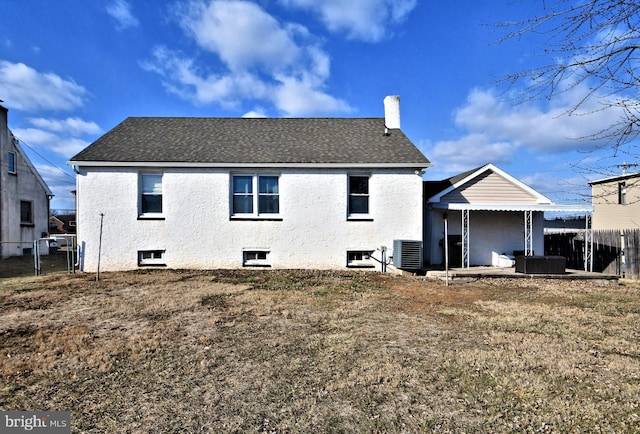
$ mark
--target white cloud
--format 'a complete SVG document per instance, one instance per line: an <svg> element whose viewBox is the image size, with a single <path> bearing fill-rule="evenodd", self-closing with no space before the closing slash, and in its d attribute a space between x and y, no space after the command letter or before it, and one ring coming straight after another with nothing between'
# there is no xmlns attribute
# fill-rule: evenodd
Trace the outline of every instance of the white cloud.
<svg viewBox="0 0 640 434"><path fill-rule="evenodd" d="M184 99L193 101L197 104L205 104L216 103L226 107L234 107L239 105L243 99L264 99L267 95L267 85L251 73L247 72L240 72L233 74L212 74L206 75L198 70L193 60L182 56L178 53L170 50L165 47L155 47L153 54L153 60L142 64L143 68L158 73L164 77L164 85L168 90Z"/></svg>
<svg viewBox="0 0 640 434"><path fill-rule="evenodd" d="M40 129L34 128L18 128L12 130L13 134L20 140L26 142L30 146L34 145L49 144L57 140L58 136L50 132L44 131Z"/></svg>
<svg viewBox="0 0 640 434"><path fill-rule="evenodd" d="M212 1L207 5L202 2L192 2L179 18L182 28L191 35L201 48L217 54L231 71L240 71L256 67L277 70L296 63L302 49L294 41L295 26L291 27L283 26L274 18L256 4L245 1Z"/></svg>
<svg viewBox="0 0 640 434"><path fill-rule="evenodd" d="M64 133L74 136L86 134L97 134L101 132L100 127L94 122L88 122L76 117L69 117L63 120L59 119L31 118L30 117L29 122L36 127L58 133Z"/></svg>
<svg viewBox="0 0 640 434"><path fill-rule="evenodd" d="M76 138L64 138L50 148L55 152L63 156L68 159L72 157L87 147L90 143L84 140Z"/></svg>
<svg viewBox="0 0 640 434"><path fill-rule="evenodd" d="M112 0L106 7L106 11L109 15L115 19L116 23L116 27L119 31L129 27L135 27L139 25L139 21L133 14L131 10L131 5L125 0Z"/></svg>
<svg viewBox="0 0 640 434"><path fill-rule="evenodd" d="M0 93L8 106L19 110L32 111L41 109L64 110L70 110L82 106L86 90L71 80L66 80L53 73L42 73L22 63L16 63L0 60Z"/></svg>
<svg viewBox="0 0 640 434"><path fill-rule="evenodd" d="M75 181L75 176L69 172L61 170L60 168L44 164L34 164L37 170L44 180L54 195L54 198L52 204L52 209L75 209L75 196L70 192L76 188Z"/></svg>
<svg viewBox="0 0 640 434"><path fill-rule="evenodd" d="M194 59L165 47L156 47L152 54L153 58L140 64L144 69L160 74L168 91L197 104L218 104L227 108L239 108L243 103L272 104L278 112L287 116L301 116L350 111L348 104L328 94L325 89L330 73L330 59L302 25L280 23L257 4L240 0L212 0L207 2L195 1L175 10L176 18L185 32L190 35L201 49L216 54L223 64L218 71L212 72L198 65Z"/></svg>
<svg viewBox="0 0 640 434"><path fill-rule="evenodd" d="M478 167L484 164L491 162L496 164L505 163L510 161L517 148L513 143L501 141L494 141L486 135L481 133L471 133L457 140L451 141L442 141L437 143L426 153L439 170L451 173L462 172L474 167Z"/></svg>
<svg viewBox="0 0 640 434"><path fill-rule="evenodd" d="M507 140L532 150L548 152L559 152L572 151L595 145L597 143L586 143L583 139L604 130L617 121L622 112L614 109L604 111L595 101L591 105L581 107L580 113L567 114L574 106L577 98L585 94L578 87L552 102L548 107L542 108L534 102L512 105L507 103L490 91L476 89L471 92L464 105L455 114L455 124L469 131L481 131L497 140Z"/></svg>
<svg viewBox="0 0 640 434"><path fill-rule="evenodd" d="M462 136L456 139L435 143L427 153L432 161L439 167L446 167L448 171L463 171L489 162L498 163L509 163L519 150L557 154L561 153L594 149L603 143L584 139L604 130L619 120L621 112L615 109L602 110L596 101L582 107L579 113L568 114L583 93L580 88L575 88L543 107L536 101L515 105L505 102L507 96L500 98L491 90L473 89L465 102L454 114L454 122L463 132Z"/></svg>
<svg viewBox="0 0 640 434"><path fill-rule="evenodd" d="M241 116L244 118L266 118L267 116L264 110L260 109L256 109L248 112Z"/></svg>
<svg viewBox="0 0 640 434"><path fill-rule="evenodd" d="M288 77L281 78L282 84L275 89L274 102L279 109L292 116L299 115L305 116L325 112L348 112L351 108L343 101L333 97L317 89L311 82Z"/></svg>
<svg viewBox="0 0 640 434"><path fill-rule="evenodd" d="M15 136L20 140L26 143L29 147L36 148L44 148L67 158L70 158L89 145L89 142L83 140L78 138L68 137L63 137L54 133L35 128L12 129Z"/></svg>
<svg viewBox="0 0 640 434"><path fill-rule="evenodd" d="M322 1L312 0L280 0L280 3L286 7L290 7L308 10L319 15L320 19L329 31L336 33L346 33L348 38L374 42L380 41L386 36L389 26L401 23L417 5L417 0L326 0Z"/></svg>

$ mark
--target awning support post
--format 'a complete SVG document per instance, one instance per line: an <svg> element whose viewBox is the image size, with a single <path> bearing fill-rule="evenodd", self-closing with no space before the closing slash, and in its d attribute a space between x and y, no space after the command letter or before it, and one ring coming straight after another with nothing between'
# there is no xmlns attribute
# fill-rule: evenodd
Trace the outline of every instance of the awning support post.
<svg viewBox="0 0 640 434"><path fill-rule="evenodd" d="M524 211L524 252L525 256L533 256L533 229L532 220L533 220L532 216L533 212L531 211Z"/></svg>
<svg viewBox="0 0 640 434"><path fill-rule="evenodd" d="M592 216L590 212L585 215L585 225L584 248L584 271L593 271L593 234L591 220Z"/></svg>
<svg viewBox="0 0 640 434"><path fill-rule="evenodd" d="M469 210L462 210L462 265L465 269L470 267L469 242Z"/></svg>

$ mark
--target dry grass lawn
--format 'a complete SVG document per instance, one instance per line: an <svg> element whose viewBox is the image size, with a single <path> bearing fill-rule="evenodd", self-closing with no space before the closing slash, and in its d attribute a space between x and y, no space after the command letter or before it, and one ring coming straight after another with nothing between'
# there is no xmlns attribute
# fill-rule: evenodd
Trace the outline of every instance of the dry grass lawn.
<svg viewBox="0 0 640 434"><path fill-rule="evenodd" d="M630 284L603 286L588 282L518 279L456 283L446 288L443 282L375 274L292 271L163 271L102 274L98 283L93 275L57 275L0 279L0 410L71 410L72 432L238 432L247 433L348 432L611 432L639 432L640 420L640 285Z"/></svg>

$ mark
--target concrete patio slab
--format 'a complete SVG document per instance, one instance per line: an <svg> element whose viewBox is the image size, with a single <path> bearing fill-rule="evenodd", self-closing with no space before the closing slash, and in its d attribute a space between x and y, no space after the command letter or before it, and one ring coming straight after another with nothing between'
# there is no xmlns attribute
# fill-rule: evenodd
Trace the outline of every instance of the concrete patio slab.
<svg viewBox="0 0 640 434"><path fill-rule="evenodd" d="M541 279L591 280L601 281L605 282L618 281L620 277L616 275L605 274L593 272L588 272L580 270L568 269L563 273L559 274L532 274L516 272L514 267L477 266L466 268L452 268L448 270L448 278L451 280L465 280L485 278L518 278ZM427 278L446 280L447 274L443 268L429 269L425 272Z"/></svg>

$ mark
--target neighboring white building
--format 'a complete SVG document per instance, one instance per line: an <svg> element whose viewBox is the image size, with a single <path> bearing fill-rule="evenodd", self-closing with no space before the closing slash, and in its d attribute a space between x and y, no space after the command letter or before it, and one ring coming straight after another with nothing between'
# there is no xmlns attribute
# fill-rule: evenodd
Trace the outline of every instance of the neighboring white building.
<svg viewBox="0 0 640 434"><path fill-rule="evenodd" d="M34 240L47 236L48 230L49 204L52 194L50 190L25 153L8 127L8 110L0 105L0 258L4 258L26 254L31 252Z"/></svg>
<svg viewBox="0 0 640 434"><path fill-rule="evenodd" d="M425 262L436 265L444 264L444 216L447 216L448 232L449 262L452 267L496 265L501 256L513 257L517 252L527 256L544 255L544 212L566 212L590 214L592 207L555 204L548 198L492 164L487 164L483 166L441 181L424 181L425 212Z"/></svg>
<svg viewBox="0 0 640 434"><path fill-rule="evenodd" d="M172 268L230 268L251 267L338 269L350 267L382 267L376 258L391 257L394 240L422 241L422 170L432 164L400 130L399 97L386 97L384 118L311 118L307 119L215 118L128 118L70 160L77 174L77 229L81 268L85 271L106 270L124 270L147 266L166 266Z"/></svg>

